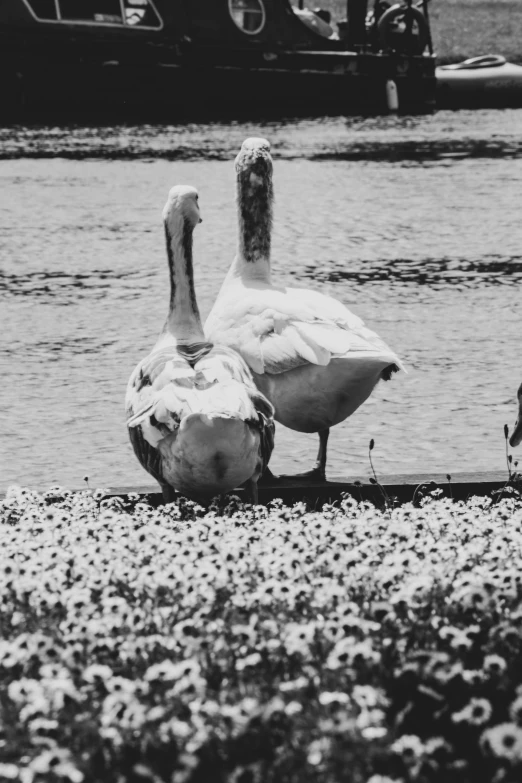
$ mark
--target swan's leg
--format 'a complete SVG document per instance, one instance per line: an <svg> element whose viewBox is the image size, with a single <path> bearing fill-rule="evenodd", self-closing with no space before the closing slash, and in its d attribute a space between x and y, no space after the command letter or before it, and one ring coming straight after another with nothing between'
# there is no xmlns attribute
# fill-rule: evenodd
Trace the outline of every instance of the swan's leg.
<svg viewBox="0 0 522 783"><path fill-rule="evenodd" d="M330 433L330 429L328 428L319 432L319 440L320 440L315 471L317 470L321 479L326 481L327 445Z"/></svg>
<svg viewBox="0 0 522 783"><path fill-rule="evenodd" d="M292 475L281 476L281 478L288 478L294 480L309 480L326 481L326 475L327 445L330 431L329 428L319 431L319 448L315 467L312 469L303 473Z"/></svg>
<svg viewBox="0 0 522 783"><path fill-rule="evenodd" d="M162 483L161 486L163 496L163 500L165 504L176 501L176 493L174 488L167 484Z"/></svg>
<svg viewBox="0 0 522 783"><path fill-rule="evenodd" d="M251 479L244 483L245 493L245 501L249 502L253 505L258 505L258 485L257 479Z"/></svg>

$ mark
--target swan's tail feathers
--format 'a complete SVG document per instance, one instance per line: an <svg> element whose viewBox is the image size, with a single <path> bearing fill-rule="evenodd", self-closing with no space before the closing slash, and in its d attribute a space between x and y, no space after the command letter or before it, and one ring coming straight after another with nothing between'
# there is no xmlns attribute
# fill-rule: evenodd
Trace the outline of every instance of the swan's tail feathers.
<svg viewBox="0 0 522 783"><path fill-rule="evenodd" d="M520 415L516 422L515 427L509 441L510 446L513 448L517 447L522 441L522 415Z"/></svg>
<svg viewBox="0 0 522 783"><path fill-rule="evenodd" d="M382 380L387 381L391 380L393 375L398 372L402 369L405 371L403 367L399 367L396 363L391 364L382 371L381 376Z"/></svg>

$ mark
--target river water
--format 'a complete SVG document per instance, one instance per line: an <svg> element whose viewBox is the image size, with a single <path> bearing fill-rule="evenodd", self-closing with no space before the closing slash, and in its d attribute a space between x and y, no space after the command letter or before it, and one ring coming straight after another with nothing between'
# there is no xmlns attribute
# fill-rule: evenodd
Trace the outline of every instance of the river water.
<svg viewBox="0 0 522 783"><path fill-rule="evenodd" d="M379 474L501 469L505 466L503 424L515 424L515 391L521 381L522 289L522 111L439 112L428 117L334 118L284 123L102 128L11 127L0 129L0 373L0 489L13 482L42 487L57 483L78 487L87 475L91 486L128 486L151 482L134 457L126 433L123 404L127 379L137 361L151 349L166 314L169 287L160 214L171 184L191 184L199 188L203 222L194 235L197 296L205 318L233 256L235 242L234 157L243 139L251 134L268 137L273 147L276 202L272 272L277 281L314 287L340 299L395 349L409 369L381 386L350 419L333 429L329 447L329 477L365 478L368 474L368 440L375 438L374 460ZM307 469L315 458L317 438L278 428L272 465L275 472Z"/></svg>

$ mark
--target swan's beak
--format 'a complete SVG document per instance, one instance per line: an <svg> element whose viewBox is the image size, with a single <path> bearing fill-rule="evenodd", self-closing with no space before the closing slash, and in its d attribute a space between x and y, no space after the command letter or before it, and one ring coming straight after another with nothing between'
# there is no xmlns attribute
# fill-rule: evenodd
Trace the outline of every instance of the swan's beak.
<svg viewBox="0 0 522 783"><path fill-rule="evenodd" d="M203 220L200 216L199 219L198 223L202 223L203 221Z"/></svg>
<svg viewBox="0 0 522 783"><path fill-rule="evenodd" d="M519 445L522 441L522 413L518 418L513 432L511 435L509 442L511 447L515 447Z"/></svg>

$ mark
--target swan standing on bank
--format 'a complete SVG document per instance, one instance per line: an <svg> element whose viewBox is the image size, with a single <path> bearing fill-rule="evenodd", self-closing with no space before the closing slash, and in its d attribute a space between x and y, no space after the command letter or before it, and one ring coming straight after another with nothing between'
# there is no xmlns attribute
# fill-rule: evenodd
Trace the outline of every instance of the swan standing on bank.
<svg viewBox="0 0 522 783"><path fill-rule="evenodd" d="M518 416L513 433L511 435L510 439L510 443L511 447L515 447L519 445L522 441L522 383L517 392L517 398L519 407L519 411Z"/></svg>
<svg viewBox="0 0 522 783"><path fill-rule="evenodd" d="M388 380L394 372L404 368L396 355L376 334L365 327L362 320L333 298L312 290L288 288L272 283L270 267L273 192L272 185L272 162L269 143L265 139L251 138L244 142L235 162L237 179L237 199L239 230L237 253L205 325L207 338L237 349L252 370L257 386L275 406L275 419L290 428L302 432L318 432L320 444L315 468L299 477L325 479L327 444L330 428L348 417L368 398L380 378Z"/></svg>
<svg viewBox="0 0 522 783"><path fill-rule="evenodd" d="M151 353L136 367L128 383L126 398L127 424L132 445L141 464L161 485L165 502L174 500L174 489L195 500L207 500L247 482L252 502L257 502L257 481L271 454L274 434L273 407L258 390L243 359L231 348L215 346L205 339L195 295L192 261L193 230L201 222L197 190L187 186L178 186L171 189L163 214L171 285L170 306L166 324Z"/></svg>

